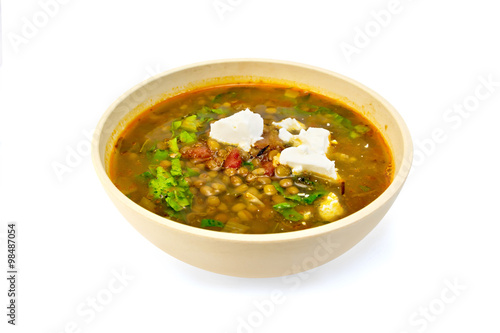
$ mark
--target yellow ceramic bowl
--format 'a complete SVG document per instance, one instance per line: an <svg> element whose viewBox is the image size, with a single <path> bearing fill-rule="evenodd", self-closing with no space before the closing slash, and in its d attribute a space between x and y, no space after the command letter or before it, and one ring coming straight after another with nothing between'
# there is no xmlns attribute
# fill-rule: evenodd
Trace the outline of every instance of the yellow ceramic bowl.
<svg viewBox="0 0 500 333"><path fill-rule="evenodd" d="M335 73L318 68L284 61L245 59L234 59L205 62L168 71L151 78L137 85L125 93L107 109L99 123L94 136L92 158L98 176L111 200L126 219L145 237L162 250L187 263L217 273L242 277L274 277L296 273L317 267L343 254L367 235L385 215L399 193L409 172L412 159L412 142L407 126L394 108L379 95L359 83ZM395 176L391 184L381 196L361 210L333 223L310 229L285 233L269 234L234 234L201 229L182 224L154 214L133 202L118 190L108 177L108 163L113 144L129 121L149 107L174 95L197 88L218 84L253 82L284 84L301 88L340 100L356 109L378 127L391 148L395 162Z"/></svg>

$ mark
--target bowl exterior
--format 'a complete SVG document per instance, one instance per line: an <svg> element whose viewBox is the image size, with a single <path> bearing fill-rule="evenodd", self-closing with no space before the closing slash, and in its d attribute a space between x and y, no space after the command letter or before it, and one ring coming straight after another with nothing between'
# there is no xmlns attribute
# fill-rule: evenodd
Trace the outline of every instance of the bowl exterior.
<svg viewBox="0 0 500 333"><path fill-rule="evenodd" d="M179 259L194 266L217 273L241 277L273 277L293 274L317 267L339 256L354 246L374 228L387 212L398 195L410 169L412 158L412 144L408 129L399 115L383 98L355 81L325 70L298 64L269 60L237 59L208 62L185 67L160 74L132 88L111 105L100 121L94 136L92 157L96 171L109 197L124 217L145 237L162 250ZM112 146L128 122L150 106L175 94L204 86L232 82L260 82L295 85L340 100L359 111L380 129L392 151L395 164L395 178L387 190L367 207L337 222L311 229L281 234L251 235L230 234L190 227L153 214L131 201L114 186L107 174L107 166Z"/></svg>
<svg viewBox="0 0 500 333"><path fill-rule="evenodd" d="M121 213L137 231L159 248L167 253L180 260L202 269L221 274L240 277L275 277L293 274L313 269L334 259L346 252L365 237L379 222L391 206L393 201L387 202L371 215L365 217L357 222L336 230L316 236L304 237L266 242L221 240L171 228L164 224L155 223L146 215L138 212L129 205L125 205L108 192L113 202Z"/></svg>

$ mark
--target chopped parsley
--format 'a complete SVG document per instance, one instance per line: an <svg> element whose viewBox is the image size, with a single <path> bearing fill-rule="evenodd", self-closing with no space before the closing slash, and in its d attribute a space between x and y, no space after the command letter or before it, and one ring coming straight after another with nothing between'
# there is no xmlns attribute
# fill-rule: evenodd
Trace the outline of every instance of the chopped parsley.
<svg viewBox="0 0 500 333"><path fill-rule="evenodd" d="M193 196L189 189L189 185L182 175L182 171L180 168L180 159L173 159L172 162L171 172L166 171L163 167L157 167L156 172L156 178L150 180L149 184L150 192L154 198L164 200L165 203L176 212L180 211L191 205Z"/></svg>
<svg viewBox="0 0 500 333"><path fill-rule="evenodd" d="M190 133L186 131L182 131L179 135L179 140L183 143L187 143L187 144L195 142L197 139L196 134L194 133Z"/></svg>
<svg viewBox="0 0 500 333"><path fill-rule="evenodd" d="M310 205L311 204L317 199L329 193L328 191L322 190L316 190L310 193L302 193L291 195L286 193L285 189L284 188L280 186L278 182L272 182L272 184L280 194L284 196L287 199L292 200L299 203L300 204Z"/></svg>
<svg viewBox="0 0 500 333"><path fill-rule="evenodd" d="M298 205L296 203L288 202L282 202L284 203L280 203L273 206L274 209L281 214L287 219L294 222L303 219L303 215L297 212L294 208L294 207Z"/></svg>

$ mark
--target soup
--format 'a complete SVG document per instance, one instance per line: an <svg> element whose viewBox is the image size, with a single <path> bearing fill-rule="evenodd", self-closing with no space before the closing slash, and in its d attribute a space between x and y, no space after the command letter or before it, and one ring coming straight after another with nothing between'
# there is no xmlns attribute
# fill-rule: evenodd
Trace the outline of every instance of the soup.
<svg viewBox="0 0 500 333"><path fill-rule="evenodd" d="M377 198L390 184L393 174L391 153L379 131L365 118L340 102L314 93L294 88L263 84L241 84L216 86L185 93L171 98L148 109L129 124L115 143L109 166L110 178L119 190L139 205L161 216L192 226L216 231L259 234L295 231L315 227L334 222L361 209Z"/></svg>

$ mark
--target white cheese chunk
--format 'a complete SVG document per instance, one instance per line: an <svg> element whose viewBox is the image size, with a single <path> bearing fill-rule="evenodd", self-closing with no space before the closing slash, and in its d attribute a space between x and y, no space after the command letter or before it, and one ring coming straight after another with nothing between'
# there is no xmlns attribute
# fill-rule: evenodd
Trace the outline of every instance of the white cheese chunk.
<svg viewBox="0 0 500 333"><path fill-rule="evenodd" d="M235 145L248 152L254 143L262 139L264 122L262 117L258 114L251 111L247 108L246 110L233 114L232 116L221 119L211 124L210 137L217 141L228 144Z"/></svg>
<svg viewBox="0 0 500 333"><path fill-rule="evenodd" d="M280 155L279 160L280 164L284 164L290 166L294 174L299 174L305 171L312 172L335 180L339 179L337 173L335 166L335 162L328 159L326 153L330 143L329 137L330 133L327 129L311 127L306 130L302 129L298 135L293 135L284 128L279 129L279 135L280 139L286 142L292 143L295 147L290 147L283 150Z"/></svg>
<svg viewBox="0 0 500 333"><path fill-rule="evenodd" d="M341 216L344 212L343 208L339 201L339 198L335 194L331 192L326 196L319 199L318 212L321 218L325 221L331 221Z"/></svg>
<svg viewBox="0 0 500 333"><path fill-rule="evenodd" d="M288 131L296 130L298 131L307 127L302 123L293 118L286 118L279 122L273 122L272 124L279 128L283 128Z"/></svg>

